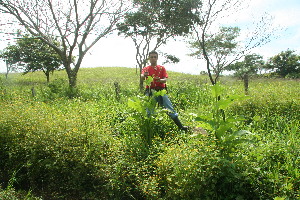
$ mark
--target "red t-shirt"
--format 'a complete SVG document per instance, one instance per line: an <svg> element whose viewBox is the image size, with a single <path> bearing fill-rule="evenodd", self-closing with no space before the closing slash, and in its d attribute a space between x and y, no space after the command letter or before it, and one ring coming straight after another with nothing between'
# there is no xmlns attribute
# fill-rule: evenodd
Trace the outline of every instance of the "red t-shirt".
<svg viewBox="0 0 300 200"><path fill-rule="evenodd" d="M158 65L156 67L148 66L143 68L141 73L144 74L144 72L148 72L148 76L155 77L159 77L160 79L167 78L168 78L168 75L166 71L165 67ZM164 83L158 82L154 80L153 79L153 83L152 81L151 84L150 88L165 88L166 86L166 84ZM148 89L148 86L147 87Z"/></svg>

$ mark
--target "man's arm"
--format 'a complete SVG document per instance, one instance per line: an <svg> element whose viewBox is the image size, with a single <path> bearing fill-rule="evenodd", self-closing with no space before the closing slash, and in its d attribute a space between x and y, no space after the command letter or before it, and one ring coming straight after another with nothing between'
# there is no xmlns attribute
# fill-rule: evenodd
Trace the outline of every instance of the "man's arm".
<svg viewBox="0 0 300 200"><path fill-rule="evenodd" d="M149 73L146 71L147 72L142 72L141 77L140 75L141 80L143 80L144 81L147 77Z"/></svg>
<svg viewBox="0 0 300 200"><path fill-rule="evenodd" d="M167 82L167 78L165 77L161 78L157 77L155 77L155 80L156 82L165 83Z"/></svg>
<svg viewBox="0 0 300 200"><path fill-rule="evenodd" d="M162 65L160 69L161 70L160 77L163 77L161 78L158 77L158 79L156 79L156 81L162 83L166 83L167 81L168 75L166 70Z"/></svg>

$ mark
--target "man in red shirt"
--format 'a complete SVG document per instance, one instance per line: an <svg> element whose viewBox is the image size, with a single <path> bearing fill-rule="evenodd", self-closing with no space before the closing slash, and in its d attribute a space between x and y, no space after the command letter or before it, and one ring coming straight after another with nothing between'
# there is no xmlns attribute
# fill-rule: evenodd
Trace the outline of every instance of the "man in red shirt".
<svg viewBox="0 0 300 200"><path fill-rule="evenodd" d="M149 54L149 58L151 65L143 68L141 74L141 78L142 80L146 80L148 76L149 76L153 77L153 81L151 83L150 87L146 85L146 90L145 94L148 96L152 96L152 90L158 91L161 90L166 89L166 83L168 76L166 70L163 66L157 65L158 55L159 54L155 51L151 51ZM184 126L183 126L178 117L178 114L174 109L167 95L163 95L163 96L156 97L155 99L159 104L161 106L169 110L168 114L178 127L182 130L188 131L188 127Z"/></svg>

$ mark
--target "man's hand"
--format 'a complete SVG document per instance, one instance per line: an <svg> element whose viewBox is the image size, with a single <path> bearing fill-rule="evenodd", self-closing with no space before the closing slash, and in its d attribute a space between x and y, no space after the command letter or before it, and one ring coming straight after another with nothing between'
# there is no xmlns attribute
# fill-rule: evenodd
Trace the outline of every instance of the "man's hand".
<svg viewBox="0 0 300 200"><path fill-rule="evenodd" d="M166 83L167 79L168 78L164 78L156 77L153 79L157 82L164 83Z"/></svg>
<svg viewBox="0 0 300 200"><path fill-rule="evenodd" d="M146 75L146 71L143 75L142 73L140 77L142 79L140 80L144 80L143 81L147 79L148 75Z"/></svg>
<svg viewBox="0 0 300 200"><path fill-rule="evenodd" d="M156 82L160 82L160 77L154 77L154 79Z"/></svg>
<svg viewBox="0 0 300 200"><path fill-rule="evenodd" d="M143 81L147 79L149 75L149 72L143 72L145 73L141 74L141 80L143 80Z"/></svg>

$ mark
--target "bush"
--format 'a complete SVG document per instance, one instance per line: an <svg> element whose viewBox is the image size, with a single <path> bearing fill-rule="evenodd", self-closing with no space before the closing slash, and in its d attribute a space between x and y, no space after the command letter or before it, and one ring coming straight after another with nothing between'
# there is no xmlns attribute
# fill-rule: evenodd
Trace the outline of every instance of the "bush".
<svg viewBox="0 0 300 200"><path fill-rule="evenodd" d="M0 199L3 200L42 200L41 198L35 197L30 193L29 193L22 191L17 191L14 189L10 187L4 190L3 191L0 187Z"/></svg>
<svg viewBox="0 0 300 200"><path fill-rule="evenodd" d="M252 185L255 186L260 197L264 197L264 199L273 199L276 197L284 197L287 199L297 199L300 195L299 191L300 185L300 174L298 169L293 166L300 166L300 149L296 142L299 138L299 136L287 135L285 139L281 138L273 138L273 136L266 136L266 138L259 140L253 145L247 148L247 153L243 147L241 154L248 155L244 158L248 160L247 168L244 170L249 174L248 178Z"/></svg>
<svg viewBox="0 0 300 200"><path fill-rule="evenodd" d="M199 138L195 139L190 139L189 142L171 145L166 148L164 153L160 155L158 159L155 163L157 167L156 173L145 182L144 186L144 190L149 199L232 199L257 199L257 195L254 190L251 190L251 186L248 182L245 175L239 167L238 160L230 161L221 157L219 151L213 143L204 138Z"/></svg>
<svg viewBox="0 0 300 200"><path fill-rule="evenodd" d="M16 177L15 187L27 189L32 188L33 192L56 199L83 198L95 198L96 196L107 197L106 186L109 181L107 174L107 166L110 165L111 160L110 156L116 151L111 148L116 148L113 137L105 128L105 124L98 124L98 120L93 124L85 124L87 119L92 120L93 113L88 112L84 112L84 106L78 102L75 104L70 101L69 114L64 116L61 111L42 103L38 105L25 104L7 105L2 110L6 117L1 119L0 134L1 142L0 146L1 152L1 172L4 176L1 177L1 182L5 182L16 172L15 179ZM51 116L40 115L43 113L51 113Z"/></svg>

